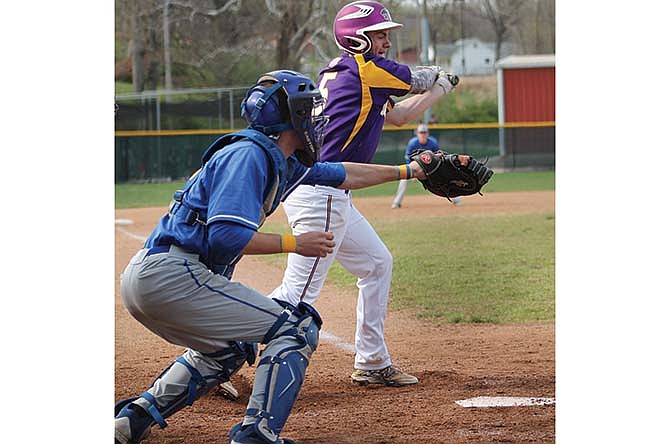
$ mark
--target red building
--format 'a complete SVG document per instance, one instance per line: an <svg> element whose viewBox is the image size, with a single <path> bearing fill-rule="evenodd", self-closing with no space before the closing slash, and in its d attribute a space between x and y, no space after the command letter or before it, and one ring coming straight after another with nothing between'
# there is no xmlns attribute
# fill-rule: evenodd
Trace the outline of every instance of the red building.
<svg viewBox="0 0 670 444"><path fill-rule="evenodd" d="M496 64L498 85L498 119L501 127L500 148L501 156L511 156L514 166L520 166L519 161L534 159L542 159L553 166L555 159L555 55L541 55L509 56L499 60Z"/></svg>

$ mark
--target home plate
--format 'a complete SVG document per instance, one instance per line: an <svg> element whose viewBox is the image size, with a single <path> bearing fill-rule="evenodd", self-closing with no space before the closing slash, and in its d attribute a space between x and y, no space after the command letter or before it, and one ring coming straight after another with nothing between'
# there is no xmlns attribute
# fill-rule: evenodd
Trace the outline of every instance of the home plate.
<svg viewBox="0 0 670 444"><path fill-rule="evenodd" d="M478 407L482 408L489 407L507 407L528 406L551 405L555 405L555 398L522 397L475 397L455 402L459 405L467 408Z"/></svg>
<svg viewBox="0 0 670 444"><path fill-rule="evenodd" d="M128 219L115 219L115 225L130 225L134 222L132 220Z"/></svg>

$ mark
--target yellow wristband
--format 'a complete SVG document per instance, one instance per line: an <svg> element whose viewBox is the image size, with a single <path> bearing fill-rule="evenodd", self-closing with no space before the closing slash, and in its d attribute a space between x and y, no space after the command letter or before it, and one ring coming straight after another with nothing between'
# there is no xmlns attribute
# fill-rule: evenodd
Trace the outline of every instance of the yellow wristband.
<svg viewBox="0 0 670 444"><path fill-rule="evenodd" d="M280 244L281 252L284 253L292 252L296 252L297 242L296 237L292 235L288 234L283 234L285 235L280 235Z"/></svg>
<svg viewBox="0 0 670 444"><path fill-rule="evenodd" d="M405 165L398 165L399 170L398 173L398 180L405 179L409 179L413 177L412 174L411 167L407 164L403 164Z"/></svg>

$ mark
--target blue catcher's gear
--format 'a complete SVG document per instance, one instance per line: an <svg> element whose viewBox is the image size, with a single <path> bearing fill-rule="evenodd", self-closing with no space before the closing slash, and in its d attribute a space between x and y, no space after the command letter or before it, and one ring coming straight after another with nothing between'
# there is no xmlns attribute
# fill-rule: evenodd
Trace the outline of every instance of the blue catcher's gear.
<svg viewBox="0 0 670 444"><path fill-rule="evenodd" d="M269 343L263 351L259 362L252 392L243 422L235 426L230 433L230 444L288 444L294 441L279 438L279 434L287 419L303 383L310 357L317 347L320 329L322 322L318 312L308 304L300 302L296 308L285 302L277 300L286 310L267 333L264 342L269 339Z"/></svg>
<svg viewBox="0 0 670 444"><path fill-rule="evenodd" d="M249 127L275 138L284 130L294 129L303 144L303 149L296 150L295 154L299 161L310 168L314 163L319 161L319 153L322 145L324 129L328 121L328 117L322 114L323 106L323 99L317 86L312 80L300 73L288 70L277 70L262 75L248 92L242 103L242 115L248 123Z"/></svg>
<svg viewBox="0 0 670 444"><path fill-rule="evenodd" d="M153 424L157 424L164 429L167 425L166 418L185 407L192 405L194 401L219 384L225 382L246 363L252 365L256 360L257 344L242 342L232 342L231 346L214 353L202 354L188 350L161 373L149 389L138 397L121 400L115 404L115 444L138 443L148 435ZM203 374L205 370L209 373Z"/></svg>

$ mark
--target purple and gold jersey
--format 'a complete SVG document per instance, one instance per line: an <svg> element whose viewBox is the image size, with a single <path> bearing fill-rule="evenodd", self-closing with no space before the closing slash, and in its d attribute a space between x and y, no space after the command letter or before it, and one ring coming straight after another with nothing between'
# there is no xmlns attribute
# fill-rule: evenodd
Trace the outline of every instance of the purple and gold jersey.
<svg viewBox="0 0 670 444"><path fill-rule="evenodd" d="M369 163L373 157L380 139L386 113L394 104L390 96L404 96L410 91L411 75L409 67L388 59L367 53L354 55L344 54L331 61L329 65L319 73L319 88L326 102L324 113L329 116L329 123L326 127L320 161L337 162L347 161L352 162Z"/></svg>

